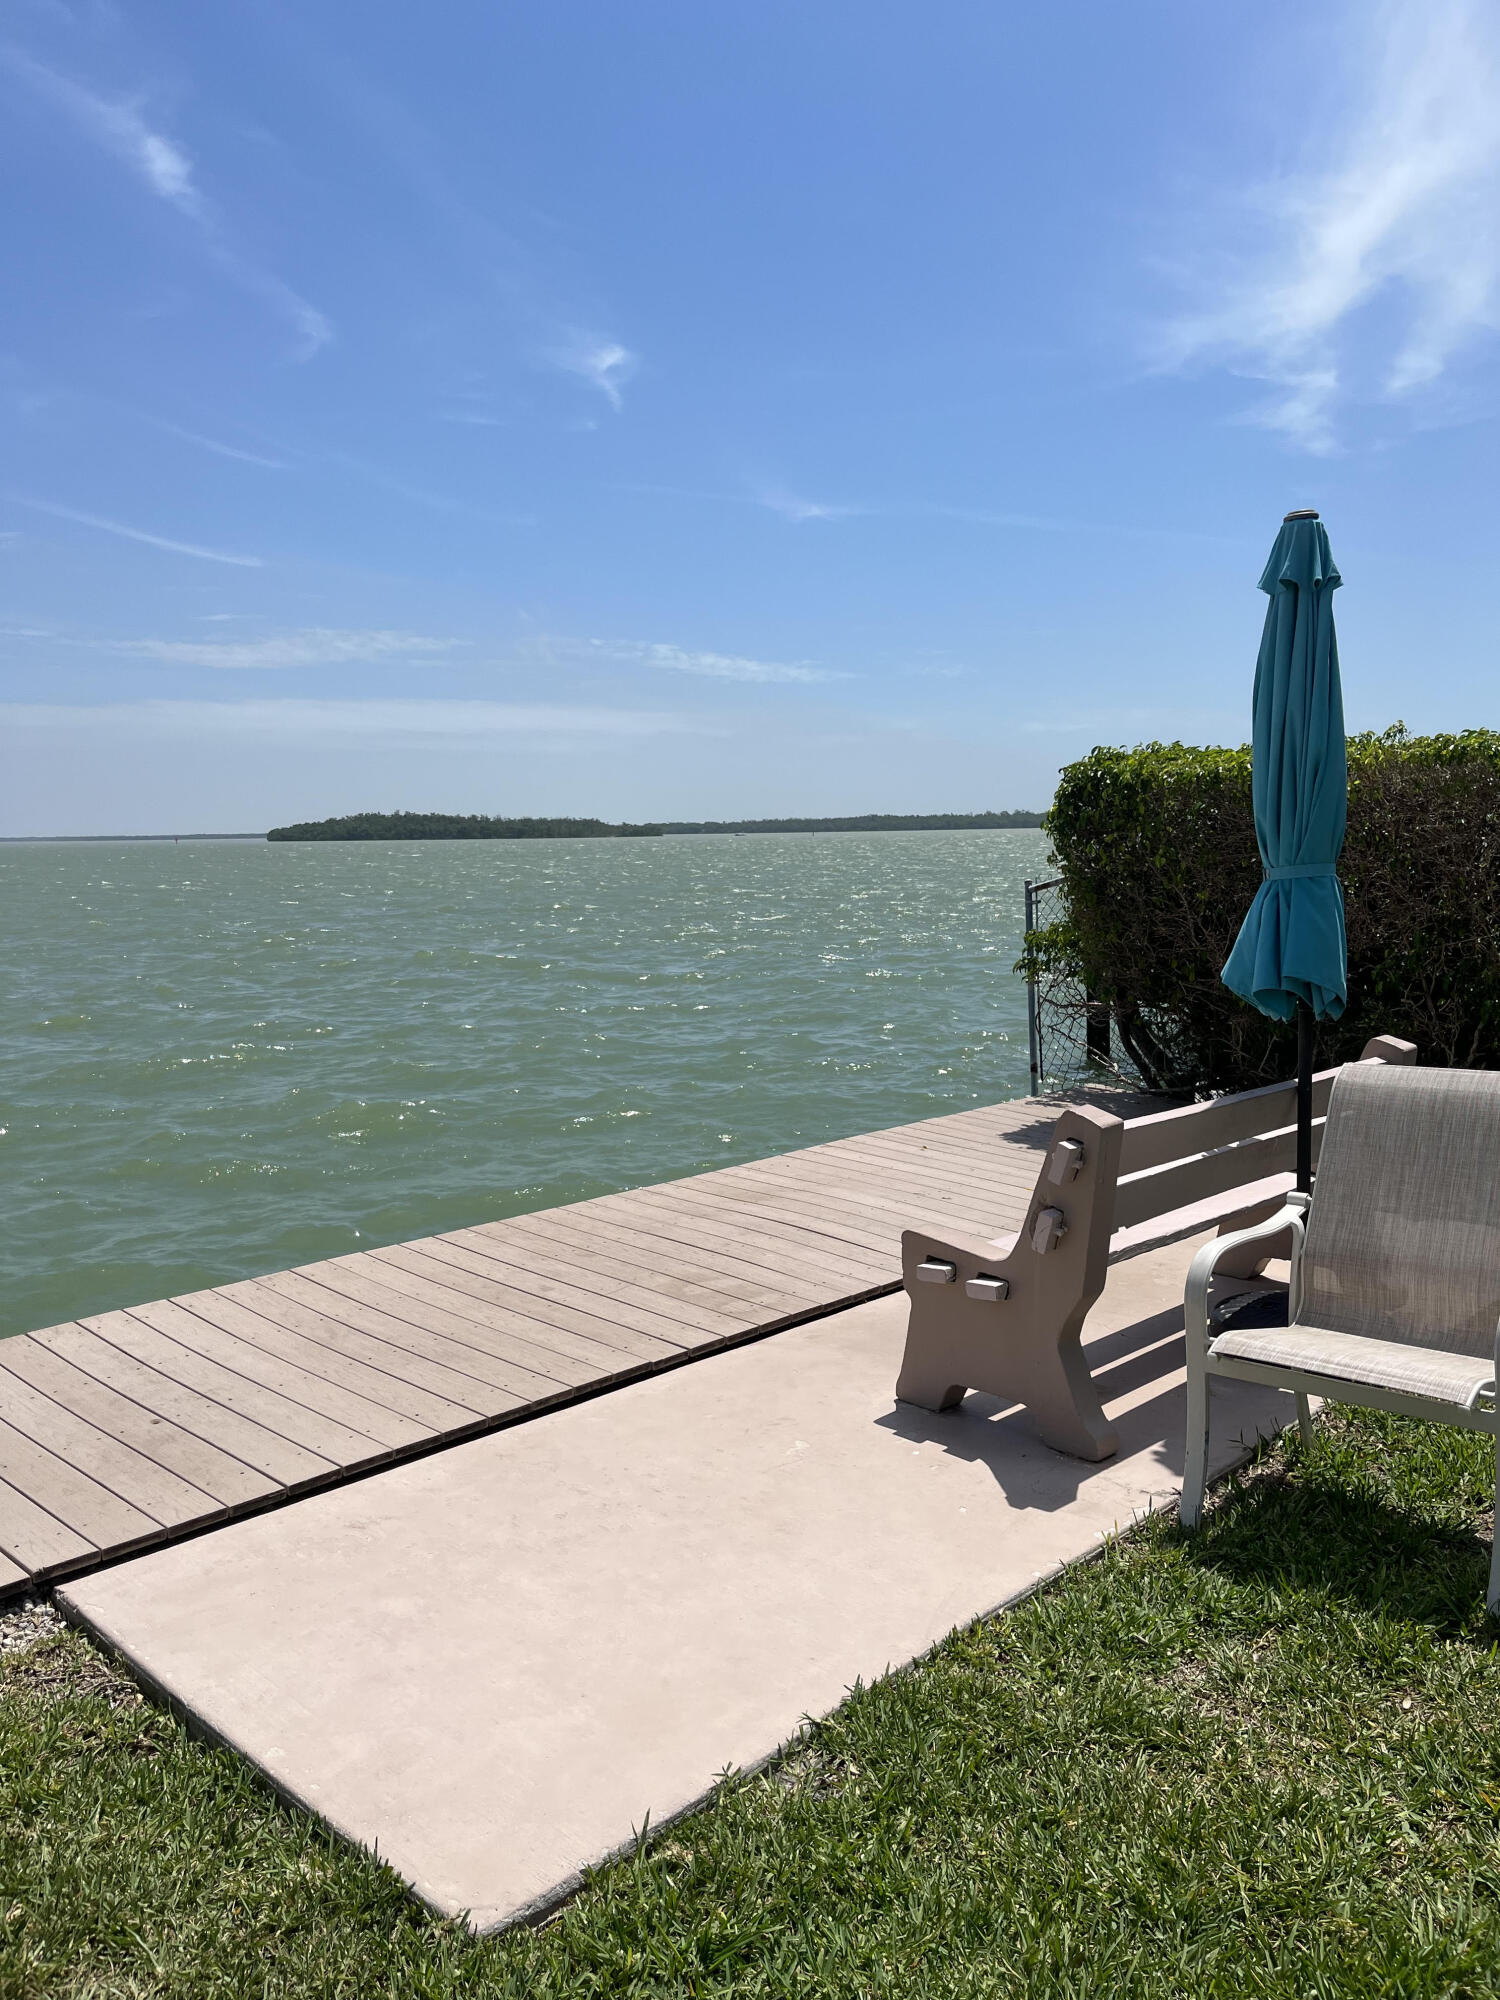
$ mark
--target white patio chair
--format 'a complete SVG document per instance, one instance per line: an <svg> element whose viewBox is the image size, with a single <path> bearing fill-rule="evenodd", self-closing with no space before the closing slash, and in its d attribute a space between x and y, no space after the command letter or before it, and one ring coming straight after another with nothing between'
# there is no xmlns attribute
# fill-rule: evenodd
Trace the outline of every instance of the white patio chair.
<svg viewBox="0 0 1500 2000"><path fill-rule="evenodd" d="M1304 1439L1312 1440L1309 1395L1427 1418L1500 1437L1495 1387L1500 1338L1500 1073L1355 1064L1341 1070L1333 1086L1313 1195L1291 1195L1281 1212L1257 1226L1219 1238L1194 1258L1186 1288L1188 1412L1181 1523L1198 1526L1206 1488L1210 1382L1219 1376L1293 1389ZM1210 1284L1217 1266L1239 1249L1289 1232L1292 1244L1288 1326L1217 1325L1210 1314ZM1500 1611L1500 1541L1496 1535L1487 1596L1490 1611ZM1497 1503L1500 1497L1500 1447L1497 1443Z"/></svg>

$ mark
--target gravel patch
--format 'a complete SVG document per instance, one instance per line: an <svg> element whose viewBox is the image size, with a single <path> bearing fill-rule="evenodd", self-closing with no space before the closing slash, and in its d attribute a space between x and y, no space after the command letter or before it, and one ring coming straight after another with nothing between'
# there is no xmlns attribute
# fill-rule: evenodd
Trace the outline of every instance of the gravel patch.
<svg viewBox="0 0 1500 2000"><path fill-rule="evenodd" d="M140 1688L122 1668L83 1633L70 1628L47 1598L32 1594L0 1610L0 1697L23 1696L55 1701L94 1697L118 1712L145 1706ZM0 1992L4 1988L0 1969Z"/></svg>
<svg viewBox="0 0 1500 2000"><path fill-rule="evenodd" d="M66 1625L49 1600L34 1594L29 1594L0 1609L0 1656L22 1651L41 1640L65 1631Z"/></svg>

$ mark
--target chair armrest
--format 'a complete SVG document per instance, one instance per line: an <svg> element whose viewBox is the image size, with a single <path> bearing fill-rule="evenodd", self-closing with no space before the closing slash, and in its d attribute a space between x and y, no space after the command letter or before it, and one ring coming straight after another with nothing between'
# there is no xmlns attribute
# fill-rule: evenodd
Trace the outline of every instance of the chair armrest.
<svg viewBox="0 0 1500 2000"><path fill-rule="evenodd" d="M1200 1356L1206 1347L1211 1329L1208 1308L1209 1287L1219 1265L1233 1251L1290 1232L1292 1237L1292 1261L1294 1284L1304 1236L1309 1197L1299 1193L1288 1194L1286 1204L1277 1214L1251 1227L1227 1234L1204 1246L1192 1260L1185 1287L1185 1331L1191 1352L1196 1341Z"/></svg>
<svg viewBox="0 0 1500 2000"><path fill-rule="evenodd" d="M1483 1399L1488 1396L1488 1407L1500 1406L1500 1321L1497 1326L1494 1350L1495 1362L1494 1382L1488 1391L1481 1387L1470 1399L1469 1408L1484 1407Z"/></svg>

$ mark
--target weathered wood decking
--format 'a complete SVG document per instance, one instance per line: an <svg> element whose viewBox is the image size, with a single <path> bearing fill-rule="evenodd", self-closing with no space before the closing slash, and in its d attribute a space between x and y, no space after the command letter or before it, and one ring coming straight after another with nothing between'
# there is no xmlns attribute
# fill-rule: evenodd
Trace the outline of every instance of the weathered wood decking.
<svg viewBox="0 0 1500 2000"><path fill-rule="evenodd" d="M900 1230L925 1223L991 1236L1020 1226L1056 1106L1023 1099L842 1140L727 1169L352 1255L0 1341L0 1595L68 1574L734 1344L900 1288Z"/></svg>

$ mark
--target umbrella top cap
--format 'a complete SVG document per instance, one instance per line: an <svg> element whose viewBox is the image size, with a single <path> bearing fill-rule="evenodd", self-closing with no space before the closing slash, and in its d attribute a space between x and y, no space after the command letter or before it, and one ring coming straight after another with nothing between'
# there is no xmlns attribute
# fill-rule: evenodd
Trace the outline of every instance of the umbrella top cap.
<svg viewBox="0 0 1500 2000"><path fill-rule="evenodd" d="M1279 529L1259 585L1262 590L1273 595L1286 588L1298 589L1324 587L1337 588L1341 580L1330 549L1327 531L1316 511L1309 509L1288 513Z"/></svg>

